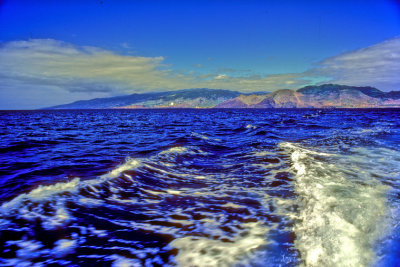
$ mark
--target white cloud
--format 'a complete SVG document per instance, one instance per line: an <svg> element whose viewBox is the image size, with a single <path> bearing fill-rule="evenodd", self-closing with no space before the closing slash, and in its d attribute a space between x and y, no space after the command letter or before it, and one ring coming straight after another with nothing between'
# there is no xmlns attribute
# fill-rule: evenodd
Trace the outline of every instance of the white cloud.
<svg viewBox="0 0 400 267"><path fill-rule="evenodd" d="M396 37L371 46L332 57L326 59L320 62L317 67L305 73L307 75L327 77L332 83L336 83L363 86L373 86L383 90L400 90L400 37Z"/></svg>
<svg viewBox="0 0 400 267"><path fill-rule="evenodd" d="M225 74L219 74L213 78L216 80L219 80L228 78L229 77Z"/></svg>
<svg viewBox="0 0 400 267"><path fill-rule="evenodd" d="M154 89L161 88L164 81L169 75L169 71L162 68L163 57L144 57L122 56L109 51L93 47L79 47L66 43L54 40L46 39L37 39L39 40L19 41L7 43L1 47L0 52L0 76L20 81L25 81L28 83L59 86L70 92L125 92L133 89L140 90Z"/></svg>

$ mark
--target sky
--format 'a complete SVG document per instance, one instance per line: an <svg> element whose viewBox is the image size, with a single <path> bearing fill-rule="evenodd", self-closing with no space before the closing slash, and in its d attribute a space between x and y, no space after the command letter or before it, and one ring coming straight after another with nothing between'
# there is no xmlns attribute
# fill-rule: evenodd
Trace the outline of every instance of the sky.
<svg viewBox="0 0 400 267"><path fill-rule="evenodd" d="M110 0L76 1L48 0L36 1L0 0L0 109L32 109L67 103L78 100L137 93L196 88L230 89L245 92L273 91L286 88L297 89L307 85L335 83L359 86L373 86L383 91L400 90L400 1L390 0L282 1L190 1L126 1Z"/></svg>

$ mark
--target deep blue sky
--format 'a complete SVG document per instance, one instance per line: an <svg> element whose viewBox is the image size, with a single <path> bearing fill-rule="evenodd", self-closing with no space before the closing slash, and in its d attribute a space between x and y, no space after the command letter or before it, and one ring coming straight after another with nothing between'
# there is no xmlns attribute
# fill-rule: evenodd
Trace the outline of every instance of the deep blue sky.
<svg viewBox="0 0 400 267"><path fill-rule="evenodd" d="M373 1L191 1L113 1L109 0L95 1L36 1L0 0L0 41L4 44L13 41L35 39L52 39L77 46L88 46L101 48L122 55L149 57L164 57L162 64L168 65L174 72L187 74L191 71L199 74L222 73L234 77L289 73L300 73L312 68L319 62L327 58L373 45L400 35L400 5L398 1L377 0Z"/></svg>
<svg viewBox="0 0 400 267"><path fill-rule="evenodd" d="M251 70L256 73L275 73L304 71L311 64L326 57L374 44L400 34L400 14L399 5L394 1L232 1L112 1L108 0L98 1L66 1L62 4L57 1L27 1L5 0L2 5L0 19L0 41L6 41L32 38L50 38L64 41L79 45L96 46L124 53L131 53L142 56L165 56L167 62L178 68L192 69L194 64L201 64L207 68L233 68L239 70ZM129 49L120 46L125 43L133 48Z"/></svg>

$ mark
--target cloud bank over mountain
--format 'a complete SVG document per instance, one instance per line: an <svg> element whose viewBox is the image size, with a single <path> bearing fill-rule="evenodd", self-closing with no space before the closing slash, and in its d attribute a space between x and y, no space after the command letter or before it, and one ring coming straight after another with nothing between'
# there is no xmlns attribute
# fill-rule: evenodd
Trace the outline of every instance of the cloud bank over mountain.
<svg viewBox="0 0 400 267"><path fill-rule="evenodd" d="M311 76L320 76L330 78L329 82L344 84L350 84L360 86L373 86L387 91L400 89L400 37L396 37L374 45L354 51L344 53L337 56L331 57L324 60L319 63L315 68L304 73Z"/></svg>
<svg viewBox="0 0 400 267"><path fill-rule="evenodd" d="M25 41L14 41L1 44L0 49L0 96L3 100L2 108L35 108L43 106L44 101L50 104L59 104L75 100L126 94L138 92L139 93L156 91L175 90L186 88L216 88L236 90L244 92L255 91L272 91L284 88L292 89L315 83L323 83L330 82L362 86L369 85L387 91L400 89L400 36L368 47L334 56L321 61L313 68L300 73L287 73L264 75L233 76L232 73L198 73L194 71L186 72L174 69L172 65L166 65L164 57L144 57L118 54L112 51L90 46L78 46L68 43L52 39L32 39Z"/></svg>

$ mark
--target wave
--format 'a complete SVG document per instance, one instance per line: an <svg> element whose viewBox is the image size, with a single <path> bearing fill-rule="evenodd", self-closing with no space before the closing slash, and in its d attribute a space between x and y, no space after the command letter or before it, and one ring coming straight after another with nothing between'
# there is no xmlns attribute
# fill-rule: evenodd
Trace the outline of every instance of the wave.
<svg viewBox="0 0 400 267"><path fill-rule="evenodd" d="M96 179L83 181L79 178L75 178L67 182L61 182L48 186L41 185L29 192L21 194L10 201L2 204L0 207L0 213L3 218L9 218L12 216L32 222L36 221L40 218L42 227L47 230L53 230L63 226L74 220L66 206L66 202L72 199L87 204L99 204L100 200L82 197L81 193L88 190L96 192L98 186L114 178L118 177L125 171L135 168L139 166L139 162L135 159L127 158L124 163L120 165L106 174ZM9 220L3 219L1 224L6 225L10 224Z"/></svg>
<svg viewBox="0 0 400 267"><path fill-rule="evenodd" d="M60 182L53 185L48 185L46 186L40 185L28 193L24 193L16 197L10 201L2 204L0 208L0 212L4 214L4 213L9 212L10 209L16 208L23 205L25 201L29 200L31 201L38 202L46 200L51 197L58 195L64 195L68 193L72 193L77 192L80 188L89 186L93 186L101 183L113 178L120 176L122 172L138 167L140 163L136 159L127 158L124 163L107 173L94 180L82 181L78 178L75 178L70 181L66 182Z"/></svg>
<svg viewBox="0 0 400 267"><path fill-rule="evenodd" d="M399 158L389 150L372 151L354 147L349 154L323 153L302 147L293 143L281 143L278 149L249 149L242 151L221 148L224 142L201 138L201 145L180 146L175 144L147 158L129 158L105 174L90 180L75 178L69 181L40 186L5 203L0 206L0 234L12 236L2 245L13 253L6 259L0 259L0 265L28 265L41 260L47 264L73 265L80 261L88 265L101 263L119 266L165 264L184 266L262 266L268 263L272 266L291 266L299 264L306 266L364 266L372 264L382 254L397 253L391 248L394 238L387 238L389 232L393 232L399 213L394 204L388 203L394 187L399 188L396 163ZM380 260L386 264L390 260Z"/></svg>
<svg viewBox="0 0 400 267"><path fill-rule="evenodd" d="M41 185L27 193L21 194L10 201L3 203L0 207L0 231L9 233L11 239L5 243L6 247L14 247L16 250L15 257L0 259L0 264L5 264L5 266L29 266L32 264L30 260L35 258L46 257L58 259L74 252L80 241L74 233L65 237L62 235L58 237L39 236L35 237L38 233L35 231L46 231L41 235L47 235L58 232L63 228L74 223L77 219L68 206L69 202L81 203L86 206L97 205L103 201L96 198L85 197L82 193L86 191L97 192L101 189L102 184L109 182L113 179L118 177L125 171L138 167L141 164L136 159L127 158L125 162L106 174L96 179L83 181L79 178L75 178L67 182L59 182L52 185ZM50 238L52 245L46 244ZM56 262L67 264L61 260Z"/></svg>

